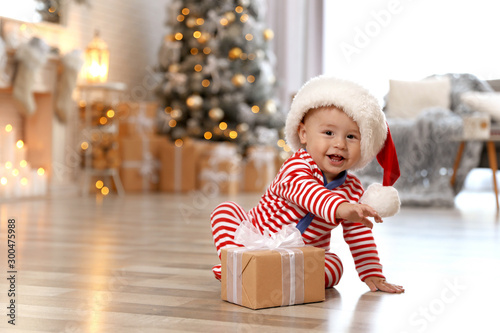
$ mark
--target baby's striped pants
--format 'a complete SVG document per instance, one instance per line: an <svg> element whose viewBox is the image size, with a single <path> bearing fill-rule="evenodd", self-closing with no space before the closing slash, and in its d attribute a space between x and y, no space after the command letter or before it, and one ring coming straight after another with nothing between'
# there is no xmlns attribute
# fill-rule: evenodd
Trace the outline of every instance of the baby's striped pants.
<svg viewBox="0 0 500 333"><path fill-rule="evenodd" d="M242 221L249 219L249 215L241 206L233 202L224 202L216 207L211 216L211 225L213 237L219 258L221 257L221 249L227 246L231 247L238 246L243 246L234 242L234 233ZM340 259L335 253L325 252L325 287L328 288L332 287L338 284L343 274L343 267ZM221 264L213 266L213 271L216 278L220 280L221 278Z"/></svg>

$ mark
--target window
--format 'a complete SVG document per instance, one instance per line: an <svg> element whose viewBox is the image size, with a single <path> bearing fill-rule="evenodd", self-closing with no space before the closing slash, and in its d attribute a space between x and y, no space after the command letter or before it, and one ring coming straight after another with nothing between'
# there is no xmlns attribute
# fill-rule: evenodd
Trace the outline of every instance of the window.
<svg viewBox="0 0 500 333"><path fill-rule="evenodd" d="M57 24L61 23L61 11L63 4L63 0L15 0L8 4L10 5L3 4L0 16L13 19L20 21L31 23L48 22Z"/></svg>
<svg viewBox="0 0 500 333"><path fill-rule="evenodd" d="M465 1L441 0L363 0L355 1L325 0L323 71L328 74L334 75L357 81L368 88L381 100L388 91L388 79L408 80L418 80L433 74L456 73L471 73L483 79L500 78L500 21L498 17L500 6L496 1L485 0Z"/></svg>

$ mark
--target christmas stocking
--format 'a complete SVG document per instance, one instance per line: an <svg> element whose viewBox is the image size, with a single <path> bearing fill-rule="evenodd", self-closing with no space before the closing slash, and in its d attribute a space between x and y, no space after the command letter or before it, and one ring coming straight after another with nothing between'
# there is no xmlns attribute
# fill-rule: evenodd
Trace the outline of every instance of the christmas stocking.
<svg viewBox="0 0 500 333"><path fill-rule="evenodd" d="M66 54L62 59L63 68L58 86L55 104L55 108L56 114L59 120L64 123L67 119L67 112L73 108L73 103L72 94L77 82L78 74L83 63L82 51L78 50L74 50Z"/></svg>
<svg viewBox="0 0 500 333"><path fill-rule="evenodd" d="M33 88L35 81L35 75L43 66L46 63L49 51L49 46L42 40L34 36L28 43L20 46L16 53L16 58L18 62L18 66L13 85L13 97L18 103L19 111L26 116L33 114L36 108L33 92Z"/></svg>

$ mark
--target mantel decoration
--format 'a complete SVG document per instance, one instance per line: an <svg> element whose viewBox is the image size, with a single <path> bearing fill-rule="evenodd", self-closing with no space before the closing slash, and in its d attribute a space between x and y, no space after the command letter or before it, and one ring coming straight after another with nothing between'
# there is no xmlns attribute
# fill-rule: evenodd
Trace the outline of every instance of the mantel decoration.
<svg viewBox="0 0 500 333"><path fill-rule="evenodd" d="M25 116L31 116L36 110L36 105L33 93L37 74L47 62L49 57L50 47L45 41L37 37L32 37L30 41L22 45L16 50L15 57L18 63L15 77L13 83L13 96L17 103L18 110Z"/></svg>
<svg viewBox="0 0 500 333"><path fill-rule="evenodd" d="M17 135L16 130L22 130L14 128L12 124L0 125L0 202L6 199L25 197L43 196L47 194L48 188L48 176L43 168L30 165L26 158L27 147L22 140L17 140Z"/></svg>
<svg viewBox="0 0 500 333"><path fill-rule="evenodd" d="M94 37L87 47L85 53L85 78L88 83L104 83L107 81L109 64L109 52L107 44L100 38L99 31L96 31Z"/></svg>
<svg viewBox="0 0 500 333"><path fill-rule="evenodd" d="M40 21L56 24L64 24L64 6L67 6L68 1L64 0L35 0L36 11L40 17ZM90 6L90 0L72 0L78 4ZM24 3L19 5L22 6L27 7L27 3Z"/></svg>

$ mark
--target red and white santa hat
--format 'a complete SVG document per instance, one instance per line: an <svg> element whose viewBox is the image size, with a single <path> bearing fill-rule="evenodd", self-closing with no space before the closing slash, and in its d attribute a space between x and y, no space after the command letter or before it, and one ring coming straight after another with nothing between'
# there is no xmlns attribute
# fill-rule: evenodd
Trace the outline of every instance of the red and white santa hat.
<svg viewBox="0 0 500 333"><path fill-rule="evenodd" d="M342 110L357 123L361 136L361 158L351 169L360 170L376 157L379 163L384 170L383 183L384 187L392 186L400 175L396 151L384 114L377 100L368 90L353 82L333 77L323 75L311 79L303 85L294 98L286 120L285 133L287 142L293 151L303 148L298 133L299 125L308 111L315 108L326 106L334 106ZM397 210L399 211L399 204Z"/></svg>

